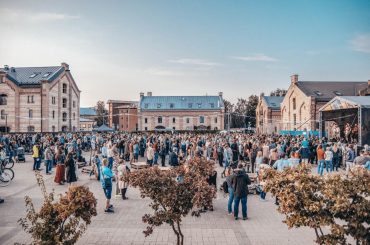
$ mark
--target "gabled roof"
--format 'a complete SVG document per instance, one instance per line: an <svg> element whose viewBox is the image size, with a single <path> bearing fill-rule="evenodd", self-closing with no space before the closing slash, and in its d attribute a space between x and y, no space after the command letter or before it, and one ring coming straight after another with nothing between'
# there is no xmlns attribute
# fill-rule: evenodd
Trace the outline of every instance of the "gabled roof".
<svg viewBox="0 0 370 245"><path fill-rule="evenodd" d="M320 107L320 111L328 111L341 109L360 108L358 107L365 108L370 108L370 96L337 96L331 100L321 108Z"/></svg>
<svg viewBox="0 0 370 245"><path fill-rule="evenodd" d="M80 108L80 116L95 116L97 115L96 110L94 107L87 107L85 108Z"/></svg>
<svg viewBox="0 0 370 245"><path fill-rule="evenodd" d="M59 76L65 70L63 66L50 66L48 67L18 67L4 68L0 68L0 71L5 72L7 78L19 86L36 85L40 85L43 80L51 82Z"/></svg>
<svg viewBox="0 0 370 245"><path fill-rule="evenodd" d="M140 101L139 106L141 110L218 110L224 107L223 101L220 96L143 96Z"/></svg>
<svg viewBox="0 0 370 245"><path fill-rule="evenodd" d="M284 98L283 96L263 96L262 98L264 99L268 107L269 108L278 110L280 109L280 105L282 102Z"/></svg>
<svg viewBox="0 0 370 245"><path fill-rule="evenodd" d="M367 86L367 82L331 82L309 81L298 81L297 84L300 90L308 96L314 97L318 100L327 101L337 96L354 96L358 95L359 90L365 86Z"/></svg>

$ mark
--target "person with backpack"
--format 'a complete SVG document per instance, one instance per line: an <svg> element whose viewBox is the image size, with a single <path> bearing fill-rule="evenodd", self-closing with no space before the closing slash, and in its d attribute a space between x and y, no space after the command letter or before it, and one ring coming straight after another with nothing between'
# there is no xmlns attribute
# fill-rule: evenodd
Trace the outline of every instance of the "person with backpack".
<svg viewBox="0 0 370 245"><path fill-rule="evenodd" d="M242 164L239 164L237 169L235 169L235 173L232 178L231 182L234 192L234 216L235 220L239 219L238 215L239 211L239 205L241 201L242 208L242 212L243 220L247 220L248 219L247 214L247 203L248 187L251 183L251 181L249 177L246 173L244 169Z"/></svg>
<svg viewBox="0 0 370 245"><path fill-rule="evenodd" d="M228 215L232 215L233 214L232 210L232 206L234 199L234 190L232 186L232 182L233 172L232 168L229 167L225 172L226 179L223 184L223 188L224 192L229 194L228 203Z"/></svg>

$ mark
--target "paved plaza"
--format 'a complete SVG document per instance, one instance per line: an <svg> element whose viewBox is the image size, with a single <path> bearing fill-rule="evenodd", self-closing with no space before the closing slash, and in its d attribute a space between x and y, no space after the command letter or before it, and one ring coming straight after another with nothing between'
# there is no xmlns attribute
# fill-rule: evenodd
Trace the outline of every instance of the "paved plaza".
<svg viewBox="0 0 370 245"><path fill-rule="evenodd" d="M268 196L267 202L261 202L257 195L248 195L248 213L249 219L245 221L241 220L235 221L232 216L227 216L227 197L219 190L217 198L214 202L215 211L203 214L200 218L188 216L184 221L182 227L185 237L185 244L263 244L268 245L297 244L301 245L312 244L315 238L313 231L305 228L289 230L286 225L282 222L283 216L277 213L273 198ZM88 174L80 174L78 184L88 186L98 200L98 215L93 220L87 231L77 244L175 244L176 239L172 230L169 226L165 225L155 229L153 234L146 238L142 232L146 226L141 219L144 214L152 211L148 206L149 200L140 198L139 190L131 188L128 191L129 200L113 199L113 203L115 207L115 214L104 213L104 195L99 182L94 179L89 179ZM0 189L0 196L5 198L5 203L0 205L0 244L30 243L30 236L24 232L16 221L25 215L24 195L30 195L37 207L41 205L42 197L41 191L37 186L32 167L32 159L27 155L27 163L18 163L14 166L15 178L11 185ZM55 193L63 193L68 189L66 185L60 186L53 182L54 175L47 175L43 174L48 191L55 189ZM221 180L219 176L217 185L221 185ZM220 167L218 173L222 172Z"/></svg>

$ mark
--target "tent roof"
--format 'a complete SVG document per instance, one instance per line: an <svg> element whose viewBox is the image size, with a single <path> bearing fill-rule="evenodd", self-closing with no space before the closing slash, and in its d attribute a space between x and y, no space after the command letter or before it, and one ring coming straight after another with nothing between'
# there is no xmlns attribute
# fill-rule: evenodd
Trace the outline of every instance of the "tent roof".
<svg viewBox="0 0 370 245"><path fill-rule="evenodd" d="M342 109L359 108L357 107L366 108L370 108L370 96L336 96L321 108L320 111L326 111Z"/></svg>
<svg viewBox="0 0 370 245"><path fill-rule="evenodd" d="M92 131L104 132L111 131L115 131L107 126L107 125L104 124L99 127L97 128L92 129L94 130Z"/></svg>

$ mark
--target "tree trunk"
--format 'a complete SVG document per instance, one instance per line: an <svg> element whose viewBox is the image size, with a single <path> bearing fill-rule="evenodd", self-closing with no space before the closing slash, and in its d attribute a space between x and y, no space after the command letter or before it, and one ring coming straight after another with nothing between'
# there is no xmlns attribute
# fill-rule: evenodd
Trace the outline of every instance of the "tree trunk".
<svg viewBox="0 0 370 245"><path fill-rule="evenodd" d="M176 229L173 222L171 222L171 226L173 230L177 237L177 245L182 245L180 237L180 234Z"/></svg>
<svg viewBox="0 0 370 245"><path fill-rule="evenodd" d="M180 226L180 222L178 220L177 222L177 227L179 234L181 238L181 245L185 244L184 243L184 236L181 230Z"/></svg>

